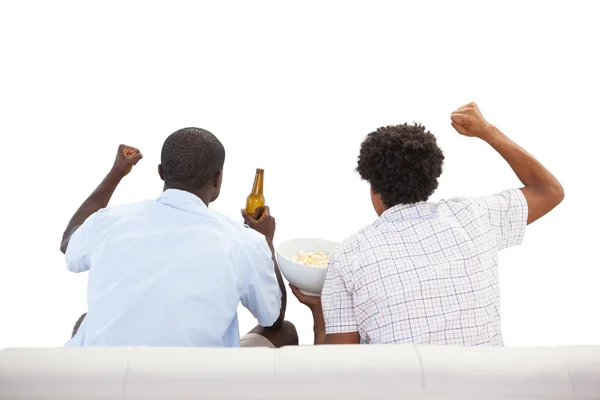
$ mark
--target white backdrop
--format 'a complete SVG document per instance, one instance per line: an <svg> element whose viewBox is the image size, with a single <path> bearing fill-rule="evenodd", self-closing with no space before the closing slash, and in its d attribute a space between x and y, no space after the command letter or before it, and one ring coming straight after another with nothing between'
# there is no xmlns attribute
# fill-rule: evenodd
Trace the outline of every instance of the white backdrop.
<svg viewBox="0 0 600 400"><path fill-rule="evenodd" d="M343 1L163 2L145 1L2 2L0 6L0 115L2 182L0 218L3 235L0 256L0 346L60 346L69 338L74 322L86 309L86 274L68 274L58 243L71 215L109 170L119 142L139 147L146 156L116 191L111 205L157 197L162 187L156 171L163 139L178 128L195 125L212 131L224 142L227 153L223 191L213 208L236 217L251 188L255 168L265 168L265 194L279 225L275 241L308 235L340 241L375 219L367 187L354 172L360 142L366 134L381 125L420 121L437 136L446 156L445 170L435 199L457 195L486 195L519 184L509 168L486 144L459 136L449 125L449 113L466 102L476 101L487 118L543 162L564 184L567 200L552 213L529 228L524 246L501 253L502 330L508 346L539 345L600 344L598 233L597 190L599 81L598 40L600 33L593 2L415 2ZM302 343L312 343L312 318L290 293L287 318L297 325ZM239 321L244 332L255 326L250 314L242 310Z"/></svg>

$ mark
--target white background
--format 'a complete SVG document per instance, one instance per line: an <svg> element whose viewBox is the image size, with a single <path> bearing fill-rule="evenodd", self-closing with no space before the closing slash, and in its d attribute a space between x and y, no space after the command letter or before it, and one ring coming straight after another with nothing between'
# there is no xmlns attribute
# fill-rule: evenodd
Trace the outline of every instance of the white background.
<svg viewBox="0 0 600 400"><path fill-rule="evenodd" d="M457 135L449 124L449 113L466 102L476 101L487 118L542 161L565 186L566 200L555 211L529 228L524 246L501 253L502 325L506 346L600 344L600 313L597 188L599 83L598 41L600 31L593 2L443 2L313 1L291 2L158 2L146 1L78 1L2 2L0 6L0 115L2 182L0 221L3 232L0 255L0 346L60 346L69 338L74 322L86 309L86 274L68 274L59 247L60 237L73 212L108 172L119 142L139 147L146 156L119 187L110 204L120 204L158 196L162 187L156 171L162 142L173 130L194 125L215 132L227 150L223 191L213 208L236 217L250 190L256 167L266 168L265 194L278 223L277 241L305 235L341 240L377 218L370 205L368 186L354 172L360 142L367 133L382 125L418 121L434 132L447 157L436 199L458 195L485 195L519 185L505 162L482 142ZM290 294L287 318L297 325L302 343L312 342L312 322L309 312ZM255 323L245 310L240 316L241 330L250 330Z"/></svg>

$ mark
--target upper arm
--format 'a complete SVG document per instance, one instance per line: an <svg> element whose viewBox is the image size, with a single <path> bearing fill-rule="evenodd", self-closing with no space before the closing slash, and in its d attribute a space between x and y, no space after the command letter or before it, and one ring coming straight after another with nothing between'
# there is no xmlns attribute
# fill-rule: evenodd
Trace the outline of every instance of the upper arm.
<svg viewBox="0 0 600 400"><path fill-rule="evenodd" d="M528 219L528 203L522 190L518 189L511 189L491 196L472 198L486 215L490 223L500 249L504 249L512 246L516 246L522 243Z"/></svg>
<svg viewBox="0 0 600 400"><path fill-rule="evenodd" d="M326 335L325 344L360 344L360 336L359 332L348 332L350 333L328 334Z"/></svg>
<svg viewBox="0 0 600 400"><path fill-rule="evenodd" d="M358 327L355 316L354 303L352 294L348 289L342 273L347 259L344 253L338 249L331 258L323 288L321 299L327 337L336 334L358 333Z"/></svg>
<svg viewBox="0 0 600 400"><path fill-rule="evenodd" d="M66 251L65 256L68 270L72 272L83 272L90 269L90 255L100 224L100 218L97 212L88 217L82 225L71 235Z"/></svg>
<svg viewBox="0 0 600 400"><path fill-rule="evenodd" d="M555 187L543 188L533 187L531 186L520 189L524 196L528 207L527 224L531 224L548 213L560 203L564 197L562 186Z"/></svg>
<svg viewBox="0 0 600 400"><path fill-rule="evenodd" d="M243 256L245 273L245 281L244 290L240 299L243 306L247 308L257 320L260 326L265 327L270 327L276 322L279 317L282 305L282 295L280 287L275 274L274 265L271 252L266 242L248 244L236 243L237 251L244 252Z"/></svg>

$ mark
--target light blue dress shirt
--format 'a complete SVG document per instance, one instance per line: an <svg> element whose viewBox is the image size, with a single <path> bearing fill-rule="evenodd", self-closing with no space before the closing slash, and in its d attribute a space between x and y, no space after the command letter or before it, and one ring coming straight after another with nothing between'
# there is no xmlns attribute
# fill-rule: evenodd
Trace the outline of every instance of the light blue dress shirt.
<svg viewBox="0 0 600 400"><path fill-rule="evenodd" d="M240 301L257 319L260 326L271 326L278 318L281 306L281 293L276 277L271 253L264 236L210 209L195 195L181 190L166 190L158 199L134 204L103 209L89 217L71 238L66 254L67 268L73 272L89 271L88 290L88 313L77 333L65 346L181 346L238 347L240 338L238 325L237 310Z"/></svg>

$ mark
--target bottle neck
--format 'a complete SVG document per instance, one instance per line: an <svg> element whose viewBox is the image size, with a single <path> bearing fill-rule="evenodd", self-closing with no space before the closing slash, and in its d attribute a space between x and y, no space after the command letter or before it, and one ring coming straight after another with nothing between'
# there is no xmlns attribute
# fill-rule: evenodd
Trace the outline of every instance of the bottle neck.
<svg viewBox="0 0 600 400"><path fill-rule="evenodd" d="M263 192L264 170L257 170L251 194L256 195L261 195L264 193Z"/></svg>

